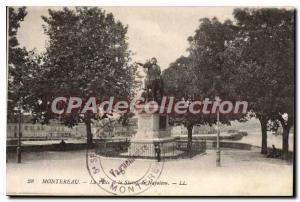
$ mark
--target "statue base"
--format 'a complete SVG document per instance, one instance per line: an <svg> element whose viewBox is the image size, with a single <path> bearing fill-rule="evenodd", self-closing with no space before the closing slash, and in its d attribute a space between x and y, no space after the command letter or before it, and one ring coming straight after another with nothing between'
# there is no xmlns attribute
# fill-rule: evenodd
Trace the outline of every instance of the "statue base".
<svg viewBox="0 0 300 202"><path fill-rule="evenodd" d="M184 152L176 150L176 143L174 137L171 137L171 132L170 128L168 124L168 115L164 114L160 114L156 113L150 114L143 112L138 115L138 128L137 132L133 138L131 139L130 144L127 155L134 157L150 157L154 158L156 156L155 149L155 145L159 145L161 153L161 157L170 157L179 155Z"/></svg>

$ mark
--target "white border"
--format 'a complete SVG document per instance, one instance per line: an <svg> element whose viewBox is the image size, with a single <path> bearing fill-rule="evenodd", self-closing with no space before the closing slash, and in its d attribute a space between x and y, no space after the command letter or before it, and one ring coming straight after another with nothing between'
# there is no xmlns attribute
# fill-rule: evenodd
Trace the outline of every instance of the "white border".
<svg viewBox="0 0 300 202"><path fill-rule="evenodd" d="M42 6L57 6L70 5L75 6L73 5L90 6L127 6L256 6L273 6L271 7L278 6L294 6L296 1L289 0L283 1L274 0L272 1L254 0L250 1L228 0L221 0L215 1L203 0L199 1L195 0L153 0L143 0L145 1L137 0L96 0L88 2L81 0L63 0L65 1L57 0L46 1L30 0L16 0L12 1L6 1L6 5L13 5Z"/></svg>
<svg viewBox="0 0 300 202"><path fill-rule="evenodd" d="M223 1L201 0L203 1L195 0L143 0L145 1L137 0L96 0L89 2L82 0L51 0L46 1L32 0L16 0L12 1L6 0L0 3L1 7L0 28L1 28L0 35L0 53L1 57L0 62L1 67L0 70L0 88L1 86L0 94L0 126L1 142L0 169L0 179L1 201L6 201L11 200L5 196L6 188L5 175L5 167L6 157L5 153L6 141L6 69L6 6L20 6L24 5L29 6L62 6L66 5L71 6L111 6L252 6L256 7L267 6L275 7L286 6L292 6L299 9L299 0L295 1L290 0L278 1L254 0L250 1L232 0ZM297 100L299 97L299 86L297 86ZM109 200L103 198L101 199L93 198L93 200ZM281 198L280 201L288 201L288 199ZM299 145L299 138L298 136L296 145ZM299 195L299 184L297 187L297 192ZM39 200L48 200L50 199L40 198ZM299 71L297 71L297 78L299 78ZM299 114L299 105L296 114ZM297 34L297 39L299 39L299 31ZM297 53L297 58L299 58L299 50ZM297 119L297 127L299 124L299 119ZM298 27L299 18L296 22ZM263 199L256 199L259 201L263 201ZM148 202L149 199L142 199ZM23 198L17 200L27 200ZM129 201L133 199L123 199ZM297 45L299 44L299 40L297 40ZM75 199L66 199L70 201ZM172 201L176 199L168 199ZM205 201L208 199L200 199Z"/></svg>

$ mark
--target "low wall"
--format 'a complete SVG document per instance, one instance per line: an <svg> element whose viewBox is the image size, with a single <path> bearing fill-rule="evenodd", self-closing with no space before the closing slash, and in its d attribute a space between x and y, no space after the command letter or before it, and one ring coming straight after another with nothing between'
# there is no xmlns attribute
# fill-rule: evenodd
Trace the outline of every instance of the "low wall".
<svg viewBox="0 0 300 202"><path fill-rule="evenodd" d="M235 142L227 142L221 141L220 143L220 147L223 148L228 148L244 150L251 150L252 146L251 144ZM207 141L206 144L207 149L215 149L217 145L217 142L215 141Z"/></svg>
<svg viewBox="0 0 300 202"><path fill-rule="evenodd" d="M21 148L23 152L33 152L50 151L62 151L77 150L81 150L86 149L86 143L80 143L76 144L70 143L68 143L63 146L59 144L40 145L26 145L25 147L23 144ZM16 150L17 146L15 145L11 146L7 146L7 152L16 152Z"/></svg>
<svg viewBox="0 0 300 202"><path fill-rule="evenodd" d="M227 135L220 135L220 140L233 140L233 141L237 140L241 140L243 137L248 135L247 132L241 131L239 132L234 133ZM216 141L217 139L217 135L215 134L211 134L207 135L193 135L193 140L201 140ZM179 136L180 138L180 140L187 140L187 136Z"/></svg>

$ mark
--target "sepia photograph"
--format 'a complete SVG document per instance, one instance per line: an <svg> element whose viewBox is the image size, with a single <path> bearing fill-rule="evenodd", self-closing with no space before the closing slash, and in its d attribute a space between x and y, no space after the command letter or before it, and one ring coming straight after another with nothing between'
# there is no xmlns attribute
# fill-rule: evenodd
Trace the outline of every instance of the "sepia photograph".
<svg viewBox="0 0 300 202"><path fill-rule="evenodd" d="M6 196L13 196L167 196L230 197L295 197L295 160L296 144L295 140L296 60L295 52L296 9L292 7L245 7L223 6L215 7L193 6L187 7L171 6L6 6L6 13Z"/></svg>

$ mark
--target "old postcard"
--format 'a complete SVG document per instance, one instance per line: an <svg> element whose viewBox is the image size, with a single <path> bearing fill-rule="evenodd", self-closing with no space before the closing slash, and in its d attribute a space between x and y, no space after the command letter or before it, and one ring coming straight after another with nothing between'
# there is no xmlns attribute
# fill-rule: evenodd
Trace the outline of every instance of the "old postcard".
<svg viewBox="0 0 300 202"><path fill-rule="evenodd" d="M11 7L7 8L7 123L6 146L6 195L87 196L294 196L294 160L295 58L295 10L291 7L86 7L79 6L53 7Z"/></svg>

